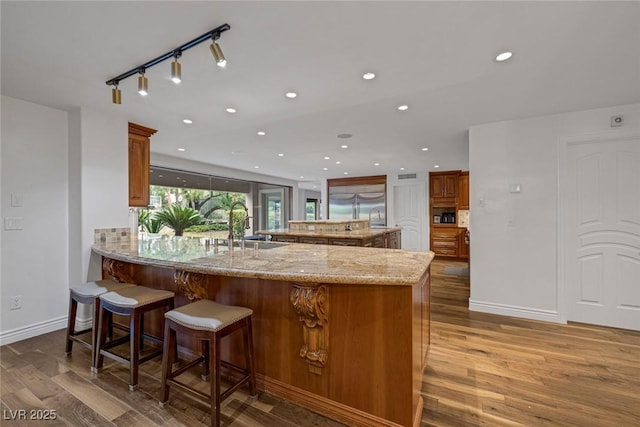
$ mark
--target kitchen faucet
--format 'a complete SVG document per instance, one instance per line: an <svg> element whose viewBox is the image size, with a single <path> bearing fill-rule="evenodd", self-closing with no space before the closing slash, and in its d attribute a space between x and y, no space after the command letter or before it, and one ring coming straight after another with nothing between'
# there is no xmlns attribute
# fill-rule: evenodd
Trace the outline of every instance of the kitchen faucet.
<svg viewBox="0 0 640 427"><path fill-rule="evenodd" d="M233 213L234 209L238 204L244 208L246 216L245 221L245 229L249 229L249 215L247 206L241 201L236 201L231 204L229 215L229 229L228 242L230 250L232 250L234 238L233 235L233 226L234 228ZM244 241L244 232L241 240Z"/></svg>
<svg viewBox="0 0 640 427"><path fill-rule="evenodd" d="M376 210L378 214L378 221L380 221L382 220L381 216L381 212L379 208L371 208L369 211L369 222L371 225L371 216L373 211Z"/></svg>

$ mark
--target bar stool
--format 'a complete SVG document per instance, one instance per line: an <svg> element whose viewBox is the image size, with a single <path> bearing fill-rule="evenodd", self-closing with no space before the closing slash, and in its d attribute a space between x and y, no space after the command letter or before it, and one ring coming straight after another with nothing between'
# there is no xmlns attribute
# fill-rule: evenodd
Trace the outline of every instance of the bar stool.
<svg viewBox="0 0 640 427"><path fill-rule="evenodd" d="M93 367L95 362L95 352L97 340L97 327L100 308L100 295L135 285L128 283L120 283L110 279L88 282L77 287L70 288L70 295L68 319L65 353L67 357L71 356L74 341L79 343L91 349L92 353L91 362L91 367ZM92 305L94 309L93 312L92 327L75 332L75 326L78 303ZM92 332L91 343L90 343L78 337L90 331Z"/></svg>
<svg viewBox="0 0 640 427"><path fill-rule="evenodd" d="M150 288L142 286L128 287L100 295L101 305L99 319L97 339L96 359L93 370L97 372L103 367L104 355L129 366L130 374L129 391L135 391L138 387L138 365L162 354L162 348L141 357L140 352L141 344L145 338L157 343L162 343L162 339L145 334L143 330L143 317L146 312L157 309L162 308L166 311L174 309L174 292ZM109 313L130 316L129 335L106 343L107 320ZM109 350L129 340L130 352L129 358L123 357Z"/></svg>
<svg viewBox="0 0 640 427"><path fill-rule="evenodd" d="M165 314L164 352L163 357L160 407L168 403L170 386L174 385L211 405L211 426L220 426L220 404L244 383L248 383L251 397L256 397L256 389L252 332L252 310L244 307L223 305L206 299L182 306ZM245 360L246 368L242 368L220 359L220 339L241 328L242 329L245 352ZM176 333L185 334L201 342L203 355L172 372L172 364L177 361ZM211 372L210 394L206 394L191 387L175 378L199 363L203 364L203 379L207 379ZM221 365L239 374L241 378L221 394L220 390L220 369Z"/></svg>

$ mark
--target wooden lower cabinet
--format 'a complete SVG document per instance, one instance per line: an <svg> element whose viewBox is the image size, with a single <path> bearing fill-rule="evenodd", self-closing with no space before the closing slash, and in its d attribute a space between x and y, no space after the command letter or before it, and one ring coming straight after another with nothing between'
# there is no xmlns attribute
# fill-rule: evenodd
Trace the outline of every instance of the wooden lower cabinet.
<svg viewBox="0 0 640 427"><path fill-rule="evenodd" d="M397 231L391 232L386 234L385 236L386 240L386 247L390 249L401 249L401 231L399 230Z"/></svg>
<svg viewBox="0 0 640 427"><path fill-rule="evenodd" d="M340 237L319 237L287 234L289 235L280 234L272 235L271 240L277 242L316 244L324 244L344 246L356 246L382 248L401 249L401 230L395 230L371 237L354 238Z"/></svg>
<svg viewBox="0 0 640 427"><path fill-rule="evenodd" d="M458 255L460 258L467 259L469 258L469 245L466 241L466 236L467 230L465 229L459 229Z"/></svg>
<svg viewBox="0 0 640 427"><path fill-rule="evenodd" d="M328 238L314 237L308 237L300 236L298 241L300 242L298 243L317 244L329 244L329 240Z"/></svg>
<svg viewBox="0 0 640 427"><path fill-rule="evenodd" d="M299 243L299 236L295 236L273 235L271 240L277 242L295 243Z"/></svg>
<svg viewBox="0 0 640 427"><path fill-rule="evenodd" d="M431 241L430 248L436 255L450 257L458 257L459 237L458 228L448 227L449 228L442 227L440 228L433 228L431 232Z"/></svg>
<svg viewBox="0 0 640 427"><path fill-rule="evenodd" d="M429 306L430 272L429 268L415 284L404 286L349 284L301 283L272 279L242 278L186 271L145 264L139 264L103 258L103 278L115 277L119 280L174 292L176 308L205 297L223 304L247 307L253 310L252 321L258 389L278 396L352 426L376 426L395 427L419 425L423 407L421 393L423 368L429 344ZM245 361L242 334L234 333L220 343L222 358L243 367ZM163 313L157 310L145 314L145 332L163 337ZM178 346L182 357L189 358L201 350L200 340L178 335Z"/></svg>

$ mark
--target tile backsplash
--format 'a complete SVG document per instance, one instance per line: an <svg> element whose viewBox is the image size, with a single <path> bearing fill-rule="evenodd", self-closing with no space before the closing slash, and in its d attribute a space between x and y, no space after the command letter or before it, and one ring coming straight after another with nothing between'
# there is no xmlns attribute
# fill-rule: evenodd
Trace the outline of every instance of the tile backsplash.
<svg viewBox="0 0 640 427"><path fill-rule="evenodd" d="M94 240L96 243L103 242L113 243L116 242L126 242L130 241L131 237L131 229L128 227L122 227L120 228L99 228L94 230Z"/></svg>

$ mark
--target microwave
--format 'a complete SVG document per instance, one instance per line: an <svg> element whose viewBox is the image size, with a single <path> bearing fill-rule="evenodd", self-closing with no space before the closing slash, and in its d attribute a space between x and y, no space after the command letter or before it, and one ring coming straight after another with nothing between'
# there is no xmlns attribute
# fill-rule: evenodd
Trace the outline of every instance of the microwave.
<svg viewBox="0 0 640 427"><path fill-rule="evenodd" d="M441 223L455 224L456 222L456 216L455 212L446 212L441 214Z"/></svg>

